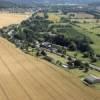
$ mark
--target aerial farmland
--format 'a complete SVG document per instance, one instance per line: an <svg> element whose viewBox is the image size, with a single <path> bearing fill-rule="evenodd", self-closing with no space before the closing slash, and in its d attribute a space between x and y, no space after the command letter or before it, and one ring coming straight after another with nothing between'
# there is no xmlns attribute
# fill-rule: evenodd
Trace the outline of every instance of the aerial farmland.
<svg viewBox="0 0 100 100"><path fill-rule="evenodd" d="M38 58L32 57L23 53L23 52L16 48L15 47L14 45L10 43L6 40L2 38L0 38L0 80L0 100L42 100L84 100L99 100L100 98L100 94L99 90L97 90L87 87L81 83L77 77L73 76L69 73L67 73L63 70L47 62L43 61Z"/></svg>
<svg viewBox="0 0 100 100"><path fill-rule="evenodd" d="M0 0L0 100L100 100L100 11L99 6L100 8L100 2L94 2L91 0L83 0L85 1L79 0L63 0L31 0Z"/></svg>

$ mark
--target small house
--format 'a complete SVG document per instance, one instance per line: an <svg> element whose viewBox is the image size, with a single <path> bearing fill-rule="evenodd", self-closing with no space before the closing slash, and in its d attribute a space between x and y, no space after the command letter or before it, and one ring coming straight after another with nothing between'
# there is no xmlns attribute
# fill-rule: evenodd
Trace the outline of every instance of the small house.
<svg viewBox="0 0 100 100"><path fill-rule="evenodd" d="M64 68L69 68L69 66L64 64L61 66Z"/></svg>
<svg viewBox="0 0 100 100"><path fill-rule="evenodd" d="M43 42L41 45L41 47L47 48L51 47L51 43L47 42Z"/></svg>
<svg viewBox="0 0 100 100"><path fill-rule="evenodd" d="M91 76L86 76L88 77L84 78L83 82L89 85L94 85L92 84L100 83L100 77L97 77L93 75L89 75Z"/></svg>

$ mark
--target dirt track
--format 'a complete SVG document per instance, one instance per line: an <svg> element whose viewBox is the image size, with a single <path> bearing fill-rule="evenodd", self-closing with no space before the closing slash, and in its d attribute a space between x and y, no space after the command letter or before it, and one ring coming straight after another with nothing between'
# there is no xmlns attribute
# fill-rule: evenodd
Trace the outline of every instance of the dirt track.
<svg viewBox="0 0 100 100"><path fill-rule="evenodd" d="M0 38L0 100L100 100L100 91L88 87L84 85L75 77L66 72L47 62L43 61L39 59L25 54L18 49L13 45L6 40L5 40L2 38Z"/></svg>

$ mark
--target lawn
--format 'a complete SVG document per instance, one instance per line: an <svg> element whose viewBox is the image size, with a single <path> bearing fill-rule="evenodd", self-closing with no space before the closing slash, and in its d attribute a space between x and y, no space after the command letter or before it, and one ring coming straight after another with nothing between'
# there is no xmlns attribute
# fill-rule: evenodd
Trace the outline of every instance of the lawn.
<svg viewBox="0 0 100 100"><path fill-rule="evenodd" d="M76 75L77 77L82 78L88 75L94 75L98 77L100 77L100 72L98 72L94 70L89 70L89 72L88 73L84 73L82 70L76 69L72 69L68 72L72 72L71 73Z"/></svg>
<svg viewBox="0 0 100 100"><path fill-rule="evenodd" d="M90 62L90 59L89 58L85 58L84 60L83 55L81 52L77 51L71 51L67 50L67 55L73 57L77 56L76 57L76 58L82 60L80 61Z"/></svg>
<svg viewBox="0 0 100 100"><path fill-rule="evenodd" d="M67 61L68 60L63 57L57 55L53 53L47 52L48 56L52 57L55 61L60 61L64 64L67 62Z"/></svg>

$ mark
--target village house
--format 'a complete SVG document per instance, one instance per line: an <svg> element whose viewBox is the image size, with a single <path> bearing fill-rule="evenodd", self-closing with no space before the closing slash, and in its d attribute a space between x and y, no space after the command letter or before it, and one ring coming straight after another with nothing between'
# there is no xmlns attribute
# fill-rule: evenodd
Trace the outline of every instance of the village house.
<svg viewBox="0 0 100 100"><path fill-rule="evenodd" d="M95 84L100 83L100 77L97 77L93 75L88 75L90 76L85 77L83 80L84 83L88 85L92 85Z"/></svg>

